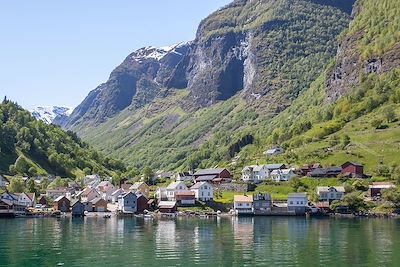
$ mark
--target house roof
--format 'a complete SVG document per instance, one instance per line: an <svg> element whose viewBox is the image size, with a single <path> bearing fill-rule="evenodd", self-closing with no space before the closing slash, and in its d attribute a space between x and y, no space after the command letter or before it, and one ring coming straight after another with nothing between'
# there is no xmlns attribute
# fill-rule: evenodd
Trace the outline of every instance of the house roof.
<svg viewBox="0 0 400 267"><path fill-rule="evenodd" d="M94 188L85 188L81 193L80 195L86 197L84 196L88 196L92 191L96 191L97 192Z"/></svg>
<svg viewBox="0 0 400 267"><path fill-rule="evenodd" d="M145 198L147 201L148 199L145 195L141 194L138 194L137 197L137 199L141 198Z"/></svg>
<svg viewBox="0 0 400 267"><path fill-rule="evenodd" d="M138 188L144 184L146 187L147 185L147 184L143 182L136 182L131 186L128 188L131 190L135 190L140 189Z"/></svg>
<svg viewBox="0 0 400 267"><path fill-rule="evenodd" d="M120 197L124 198L129 195L131 194L135 196L136 196L136 194L132 192L127 192Z"/></svg>
<svg viewBox="0 0 400 267"><path fill-rule="evenodd" d="M350 165L358 166L359 167L363 167L363 165L358 163L352 162L346 162L340 166L344 167Z"/></svg>
<svg viewBox="0 0 400 267"><path fill-rule="evenodd" d="M204 175L206 176L201 176L196 178L196 180L197 182L202 181L211 181L217 176L215 175Z"/></svg>
<svg viewBox="0 0 400 267"><path fill-rule="evenodd" d="M76 204L80 204L83 205L83 203L78 200L74 200L71 205L72 207L76 205Z"/></svg>
<svg viewBox="0 0 400 267"><path fill-rule="evenodd" d="M225 170L225 168L211 168L209 169L202 169L195 172L194 175L196 176L213 175L217 175L221 173L221 172Z"/></svg>
<svg viewBox="0 0 400 267"><path fill-rule="evenodd" d="M307 197L307 193L303 192L299 192L301 193L289 193L288 196L289 198L294 197Z"/></svg>
<svg viewBox="0 0 400 267"><path fill-rule="evenodd" d="M63 199L63 198L67 198L64 196L60 196L58 197L53 201L56 202L57 202Z"/></svg>
<svg viewBox="0 0 400 267"><path fill-rule="evenodd" d="M317 189L316 189L318 193L321 192L326 192L330 191L330 188L332 188L336 189L336 191L345 193L345 188L342 186L330 186L332 187L324 186L318 186Z"/></svg>
<svg viewBox="0 0 400 267"><path fill-rule="evenodd" d="M123 194L125 192L120 188L118 189L117 189L110 195L114 196Z"/></svg>
<svg viewBox="0 0 400 267"><path fill-rule="evenodd" d="M66 188L58 188L56 189L48 189L47 188L46 193L64 193L68 192Z"/></svg>
<svg viewBox="0 0 400 267"><path fill-rule="evenodd" d="M0 202L2 202L9 206L12 206L13 204L13 202L9 200L5 199L0 199Z"/></svg>
<svg viewBox="0 0 400 267"><path fill-rule="evenodd" d="M170 184L167 186L167 189L175 189L181 184L183 184L186 188L186 185L182 182L174 182Z"/></svg>
<svg viewBox="0 0 400 267"><path fill-rule="evenodd" d="M158 205L160 209L161 208L174 208L176 205L176 201L160 201Z"/></svg>
<svg viewBox="0 0 400 267"><path fill-rule="evenodd" d="M235 195L234 198L234 202L247 202L249 203L253 202L253 196L250 195L250 196L239 195Z"/></svg>
<svg viewBox="0 0 400 267"><path fill-rule="evenodd" d="M259 171L263 170L261 169L266 165L249 165L251 166L246 166L242 169L245 170Z"/></svg>
<svg viewBox="0 0 400 267"><path fill-rule="evenodd" d="M293 170L289 169L280 169L276 170L273 170L271 173L271 175L284 174L288 174Z"/></svg>
<svg viewBox="0 0 400 267"><path fill-rule="evenodd" d="M112 184L108 181L103 181L98 184L99 188L101 186L109 186L107 185Z"/></svg>
<svg viewBox="0 0 400 267"><path fill-rule="evenodd" d="M177 192L176 191L175 196L195 196L195 192L189 191L182 191L181 192Z"/></svg>
<svg viewBox="0 0 400 267"><path fill-rule="evenodd" d="M129 183L123 183L125 184L121 184L121 188L125 191L127 191L131 189L129 188L133 185Z"/></svg>
<svg viewBox="0 0 400 267"><path fill-rule="evenodd" d="M280 169L285 167L285 164L266 164L265 167L270 170L273 169Z"/></svg>
<svg viewBox="0 0 400 267"><path fill-rule="evenodd" d="M206 185L210 185L206 182L202 181L203 182L198 182L193 185L190 189L199 189L201 186Z"/></svg>
<svg viewBox="0 0 400 267"><path fill-rule="evenodd" d="M105 200L99 197L97 197L92 200L90 202L95 205L96 204L100 202L105 202Z"/></svg>
<svg viewBox="0 0 400 267"><path fill-rule="evenodd" d="M35 197L35 193L25 193L30 200L33 201Z"/></svg>
<svg viewBox="0 0 400 267"><path fill-rule="evenodd" d="M393 188L396 186L393 183L389 182L374 182L368 186L370 187L368 188L373 189L386 189Z"/></svg>

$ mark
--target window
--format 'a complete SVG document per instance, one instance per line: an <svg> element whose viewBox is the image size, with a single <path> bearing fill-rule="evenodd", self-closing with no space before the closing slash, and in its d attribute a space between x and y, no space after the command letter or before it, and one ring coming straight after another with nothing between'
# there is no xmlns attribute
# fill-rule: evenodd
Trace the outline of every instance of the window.
<svg viewBox="0 0 400 267"><path fill-rule="evenodd" d="M201 192L201 196L204 196L204 192Z"/></svg>
<svg viewBox="0 0 400 267"><path fill-rule="evenodd" d="M293 201L290 201L290 204L293 205Z"/></svg>
<svg viewBox="0 0 400 267"><path fill-rule="evenodd" d="M210 192L208 192L208 196L210 196Z"/></svg>
<svg viewBox="0 0 400 267"><path fill-rule="evenodd" d="M297 205L299 205L299 201L297 201Z"/></svg>

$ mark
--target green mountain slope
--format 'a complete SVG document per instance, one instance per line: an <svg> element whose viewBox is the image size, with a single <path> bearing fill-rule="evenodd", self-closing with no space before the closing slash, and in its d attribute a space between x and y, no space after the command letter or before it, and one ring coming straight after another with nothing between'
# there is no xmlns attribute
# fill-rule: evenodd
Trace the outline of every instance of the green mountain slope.
<svg viewBox="0 0 400 267"><path fill-rule="evenodd" d="M24 110L16 104L5 99L0 105L0 172L5 173L27 175L33 176L50 174L57 175L64 177L77 177L82 176L86 173L98 173L102 175L113 175L117 172L125 171L124 166L121 162L104 156L93 149L79 138L72 132L65 132L60 128L53 125L48 125L40 121L35 120L28 111Z"/></svg>

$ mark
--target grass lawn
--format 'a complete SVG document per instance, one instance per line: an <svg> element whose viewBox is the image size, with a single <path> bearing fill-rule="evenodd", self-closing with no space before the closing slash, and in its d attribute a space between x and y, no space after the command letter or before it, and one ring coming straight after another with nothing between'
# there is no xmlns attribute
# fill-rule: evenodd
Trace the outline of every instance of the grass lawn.
<svg viewBox="0 0 400 267"><path fill-rule="evenodd" d="M234 195L238 195L242 194L238 192L227 191L223 191L222 193L222 197L217 197L219 198L214 197L214 202L216 203L225 204L229 204L233 203Z"/></svg>
<svg viewBox="0 0 400 267"><path fill-rule="evenodd" d="M187 207L178 207L178 211L184 212L188 211L186 212L213 212L213 209L207 206L203 205L204 206Z"/></svg>

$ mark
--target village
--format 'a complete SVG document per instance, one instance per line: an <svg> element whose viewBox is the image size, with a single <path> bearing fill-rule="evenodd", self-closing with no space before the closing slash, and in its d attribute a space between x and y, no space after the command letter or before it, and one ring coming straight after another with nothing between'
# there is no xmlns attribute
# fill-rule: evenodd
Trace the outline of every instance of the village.
<svg viewBox="0 0 400 267"><path fill-rule="evenodd" d="M327 216L334 214L361 214L353 202L364 207L364 211L370 206L386 203L382 198L383 193L392 190L397 192L395 184L389 181L374 182L365 173L362 165L354 162L346 162L340 166L324 167L317 163L296 168L279 163L245 166L241 172L241 177L233 177L228 168L214 168L175 173L169 172L156 172L150 182L146 183L143 178L135 182L128 179L122 179L118 185L113 184L111 179L94 174L85 176L80 184L76 182L69 182L67 186L47 189L44 194L37 195L32 192L12 192L7 191L8 179L0 175L0 186L4 191L0 196L0 217L59 216L69 214L74 217L95 216L143 216L152 218L158 216L168 217L183 216L214 216L218 215L259 216ZM293 190L284 197L274 197L274 193L269 192L268 188L288 188L289 184ZM301 185L304 179L317 181L311 192ZM270 158L276 153L282 153L275 148L266 152ZM352 181L353 188L347 183L338 186L338 181ZM361 197L354 197L354 189L362 192ZM35 182L40 183L40 178L36 178ZM163 183L156 182L163 179Z"/></svg>

